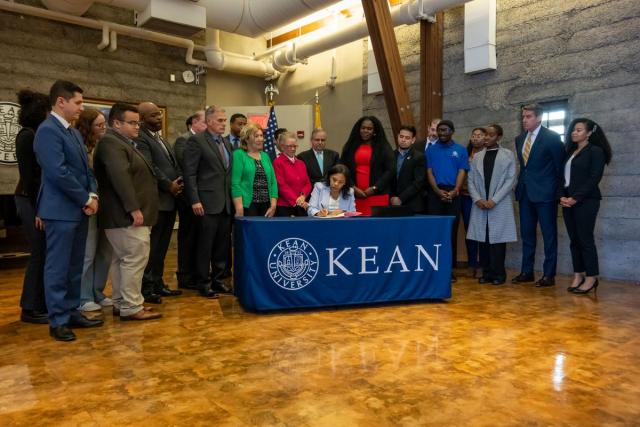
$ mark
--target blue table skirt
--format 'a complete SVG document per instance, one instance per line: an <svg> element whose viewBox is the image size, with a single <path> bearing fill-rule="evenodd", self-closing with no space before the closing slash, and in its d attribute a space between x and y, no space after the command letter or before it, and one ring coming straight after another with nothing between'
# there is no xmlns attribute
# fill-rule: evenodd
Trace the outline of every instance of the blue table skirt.
<svg viewBox="0 0 640 427"><path fill-rule="evenodd" d="M235 221L234 285L236 294L245 310L262 311L432 299L446 299L451 297L451 229L454 217L436 216L415 216L396 218L343 218L329 219L307 218L279 218L245 217Z"/></svg>

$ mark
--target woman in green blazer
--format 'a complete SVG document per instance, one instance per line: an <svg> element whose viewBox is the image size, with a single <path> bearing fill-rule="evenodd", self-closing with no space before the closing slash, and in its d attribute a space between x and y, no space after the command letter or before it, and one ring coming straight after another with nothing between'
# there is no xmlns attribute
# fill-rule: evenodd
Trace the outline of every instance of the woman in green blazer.
<svg viewBox="0 0 640 427"><path fill-rule="evenodd" d="M258 124L248 123L241 132L241 149L233 151L231 182L231 194L234 204L236 217L249 216L258 216L273 217L276 207L278 192L275 173L268 155L263 151L264 139L262 128Z"/></svg>

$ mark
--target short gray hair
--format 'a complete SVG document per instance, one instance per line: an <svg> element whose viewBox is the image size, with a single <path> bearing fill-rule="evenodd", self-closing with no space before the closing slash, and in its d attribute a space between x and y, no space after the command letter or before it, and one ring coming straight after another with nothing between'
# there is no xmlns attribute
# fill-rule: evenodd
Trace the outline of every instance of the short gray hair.
<svg viewBox="0 0 640 427"><path fill-rule="evenodd" d="M212 106L207 107L205 111L205 120L208 121L209 117L213 115L217 112L225 112L224 108L214 105L210 105Z"/></svg>

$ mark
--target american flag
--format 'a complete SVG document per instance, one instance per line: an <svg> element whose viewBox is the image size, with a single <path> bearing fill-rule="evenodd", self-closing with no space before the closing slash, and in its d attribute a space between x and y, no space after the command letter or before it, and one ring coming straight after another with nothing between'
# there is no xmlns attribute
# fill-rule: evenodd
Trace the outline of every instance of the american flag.
<svg viewBox="0 0 640 427"><path fill-rule="evenodd" d="M271 156L275 156L275 140L274 136L277 129L278 129L278 125L273 104L270 109L268 121L264 136L264 151Z"/></svg>

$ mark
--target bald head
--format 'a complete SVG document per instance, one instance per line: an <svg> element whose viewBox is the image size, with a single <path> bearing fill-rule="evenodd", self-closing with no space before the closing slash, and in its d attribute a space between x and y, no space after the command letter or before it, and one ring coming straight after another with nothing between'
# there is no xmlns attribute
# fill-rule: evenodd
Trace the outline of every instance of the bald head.
<svg viewBox="0 0 640 427"><path fill-rule="evenodd" d="M158 106L151 102L143 102L138 105L138 110L140 115L140 119L146 126L150 130L155 132L162 129L162 123L163 117L162 112Z"/></svg>

